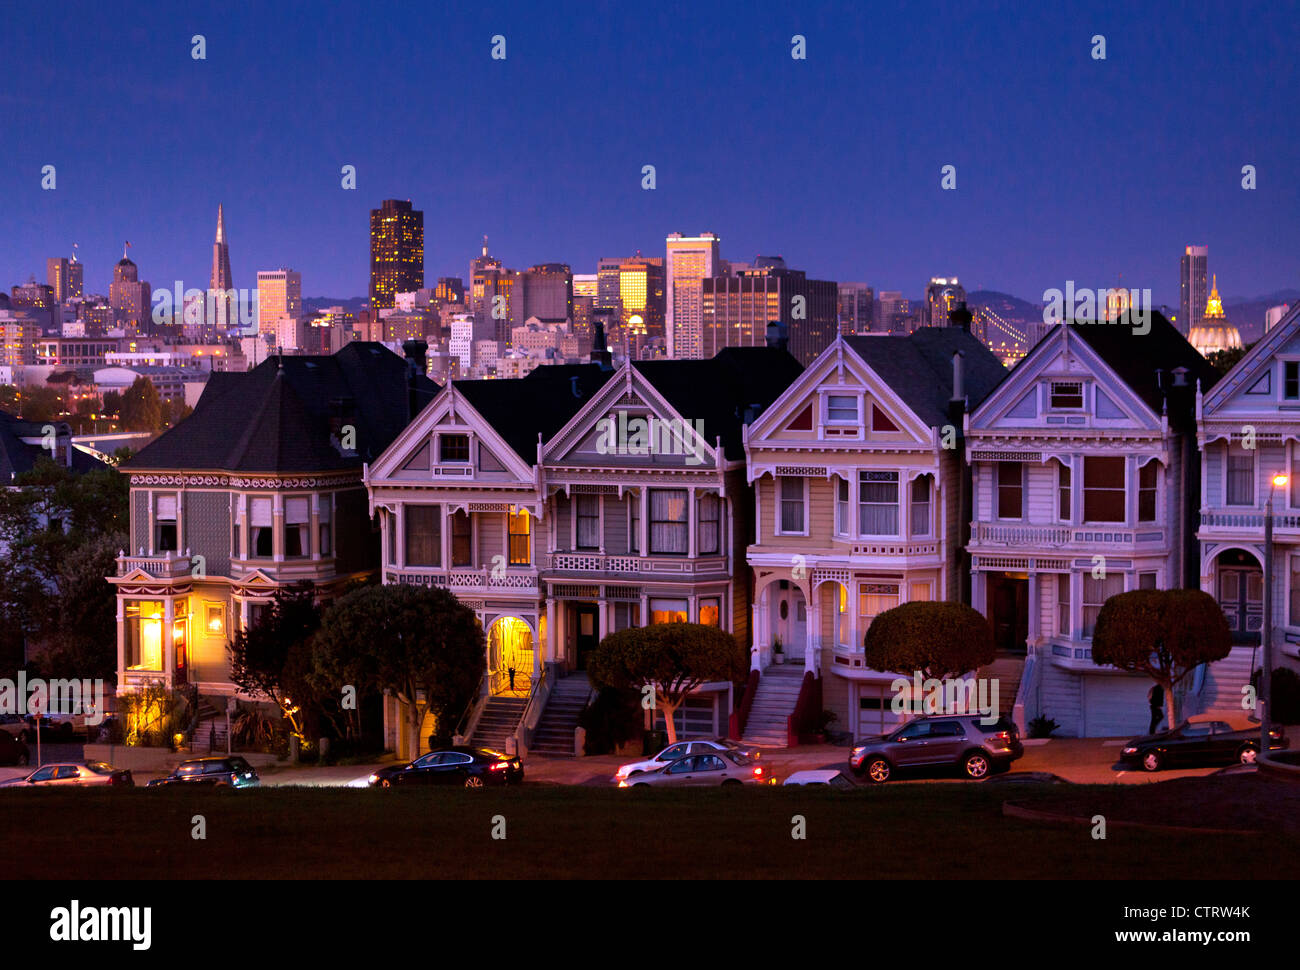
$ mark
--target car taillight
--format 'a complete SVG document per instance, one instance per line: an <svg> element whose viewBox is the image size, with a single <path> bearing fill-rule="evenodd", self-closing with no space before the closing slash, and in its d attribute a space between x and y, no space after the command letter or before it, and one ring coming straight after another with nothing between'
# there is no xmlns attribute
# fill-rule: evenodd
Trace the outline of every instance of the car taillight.
<svg viewBox="0 0 1300 970"><path fill-rule="evenodd" d="M755 777L761 777L763 773L763 767L756 767L752 770Z"/></svg>
<svg viewBox="0 0 1300 970"><path fill-rule="evenodd" d="M1270 739L1278 740L1283 736L1283 732L1279 729L1275 728L1271 728L1269 732Z"/></svg>
<svg viewBox="0 0 1300 970"><path fill-rule="evenodd" d="M1005 744L1009 744L1011 741L1011 734L1007 731L1002 731L992 734L990 740L993 742Z"/></svg>
<svg viewBox="0 0 1300 970"><path fill-rule="evenodd" d="M505 769L509 767L509 762L501 761L494 763L490 766L490 770L500 770Z"/></svg>
<svg viewBox="0 0 1300 970"><path fill-rule="evenodd" d="M232 784L237 784L239 781L239 773L231 773L230 779Z"/></svg>

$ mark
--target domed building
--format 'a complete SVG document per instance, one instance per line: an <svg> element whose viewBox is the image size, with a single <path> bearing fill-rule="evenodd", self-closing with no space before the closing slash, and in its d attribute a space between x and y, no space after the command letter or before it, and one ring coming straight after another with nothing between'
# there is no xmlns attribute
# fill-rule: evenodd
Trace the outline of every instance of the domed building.
<svg viewBox="0 0 1300 970"><path fill-rule="evenodd" d="M1243 343L1238 330L1225 316L1217 288L1217 274L1213 279L1212 293L1208 299L1203 324L1192 328L1188 334L1188 340L1197 351L1207 358L1212 354L1221 351L1241 348Z"/></svg>

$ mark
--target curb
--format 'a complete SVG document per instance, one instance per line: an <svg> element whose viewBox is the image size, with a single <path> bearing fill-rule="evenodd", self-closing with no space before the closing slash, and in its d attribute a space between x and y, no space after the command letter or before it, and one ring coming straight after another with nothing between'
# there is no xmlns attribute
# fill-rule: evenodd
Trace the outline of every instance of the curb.
<svg viewBox="0 0 1300 970"><path fill-rule="evenodd" d="M1242 830L1179 826L1173 826L1127 821L1114 821L1107 819L1106 826L1140 830L1178 833L1255 836L1264 834L1256 830ZM1089 818L1059 814L1038 809L1032 809L1010 802L1004 802L1001 807L1004 816L1030 821L1091 826L1094 822Z"/></svg>

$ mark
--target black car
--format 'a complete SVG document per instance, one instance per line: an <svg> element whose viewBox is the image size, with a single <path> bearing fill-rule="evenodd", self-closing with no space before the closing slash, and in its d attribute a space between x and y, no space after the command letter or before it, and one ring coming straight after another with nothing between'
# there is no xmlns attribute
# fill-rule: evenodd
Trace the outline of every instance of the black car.
<svg viewBox="0 0 1300 970"><path fill-rule="evenodd" d="M179 785L198 785L240 788L259 786L260 780L256 770L241 756L231 756L196 759L183 762L170 774L162 778L149 781L147 787Z"/></svg>
<svg viewBox="0 0 1300 970"><path fill-rule="evenodd" d="M522 782L525 770L520 759L489 749L458 746L430 752L412 762L384 767L369 776L368 782L371 787L391 787L399 785L455 785L472 788L495 784L505 785Z"/></svg>
<svg viewBox="0 0 1300 970"><path fill-rule="evenodd" d="M28 765L30 761L30 752L24 741L5 731L0 731L0 764L9 765Z"/></svg>
<svg viewBox="0 0 1300 970"><path fill-rule="evenodd" d="M1234 763L1253 764L1260 747L1260 729L1234 730L1227 722L1215 721L1186 722L1171 730L1134 739L1125 744L1121 752L1121 762L1127 766L1136 767L1152 772L1171 767L1200 767ZM1289 741L1280 727L1273 727L1270 734L1269 750L1287 749Z"/></svg>

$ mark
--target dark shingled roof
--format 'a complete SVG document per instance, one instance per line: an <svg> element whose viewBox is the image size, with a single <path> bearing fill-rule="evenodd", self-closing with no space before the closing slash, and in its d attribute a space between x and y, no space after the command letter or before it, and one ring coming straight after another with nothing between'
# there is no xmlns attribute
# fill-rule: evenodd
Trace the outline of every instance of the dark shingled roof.
<svg viewBox="0 0 1300 970"><path fill-rule="evenodd" d="M706 360L662 360L634 362L633 366L673 407L685 421L703 420L704 437L711 446L718 436L722 439L725 457L732 460L743 459L743 428L765 410L803 371L802 365L787 350L768 347L731 347Z"/></svg>
<svg viewBox="0 0 1300 970"><path fill-rule="evenodd" d="M1166 396L1169 400L1168 413L1171 427L1178 430L1190 430L1195 428L1195 392L1198 379L1203 392L1208 390L1220 377L1209 363L1162 314L1150 310L1150 330L1146 333L1134 333L1130 315L1126 314L1111 323L1084 322L1071 324L1075 331L1107 364L1157 415L1164 413ZM1187 369L1186 388L1174 388L1172 371L1180 366Z"/></svg>
<svg viewBox="0 0 1300 970"><path fill-rule="evenodd" d="M9 483L13 476L31 470L42 456L49 457L47 451L38 443L29 443L22 439L42 439L45 425L51 422L36 422L28 421L0 410L0 482ZM111 467L97 458L73 446L71 454L71 471L78 473ZM70 433L69 427L63 423L55 423L61 433Z"/></svg>
<svg viewBox="0 0 1300 970"><path fill-rule="evenodd" d="M914 413L934 428L949 422L948 408L953 392L953 354L963 352L963 382L969 410L973 411L1010 372L981 341L968 331L959 327L922 327L908 335L848 336L845 341Z"/></svg>
<svg viewBox="0 0 1300 970"><path fill-rule="evenodd" d="M407 361L378 343L353 342L332 356L273 356L246 373L213 373L192 415L153 441L123 467L130 471L153 469L212 469L241 472L304 473L359 468L363 462L374 461L408 423ZM356 426L356 454L344 455L330 442L336 401L349 401L342 423ZM417 380L418 407L424 407L438 391L438 386L422 374Z"/></svg>
<svg viewBox="0 0 1300 970"><path fill-rule="evenodd" d="M586 364L540 366L521 379L495 380L456 380L452 385L470 404L505 440L518 455L529 464L536 463L538 434L546 441L560 430L587 401L612 377L614 372L590 362Z"/></svg>

